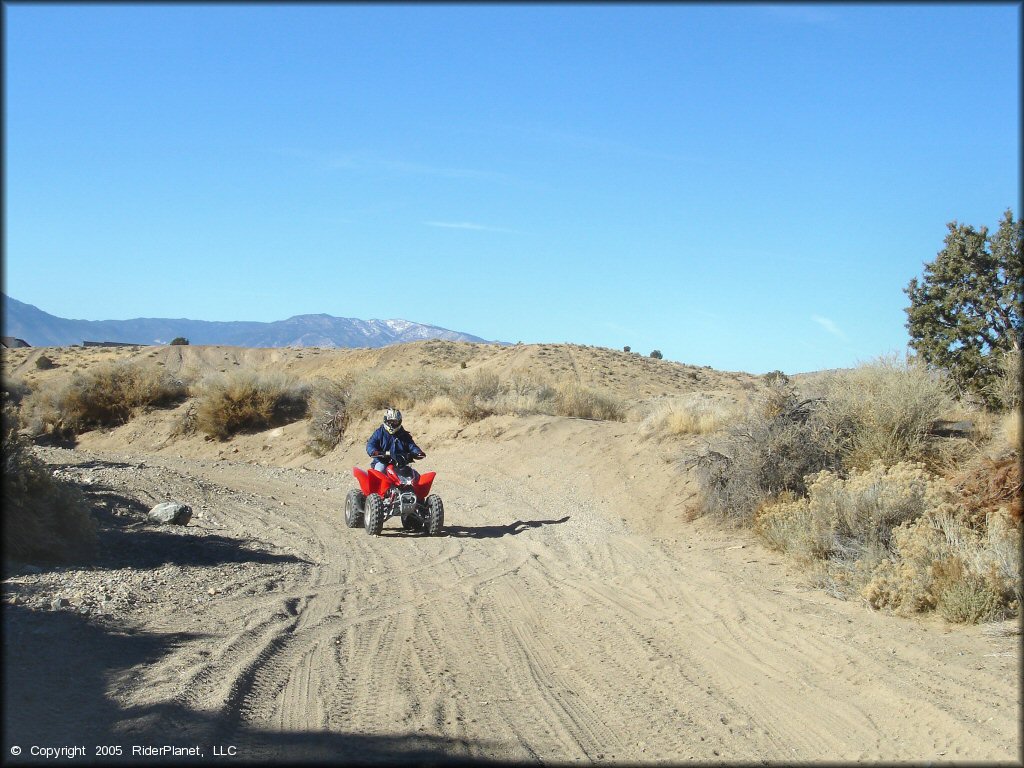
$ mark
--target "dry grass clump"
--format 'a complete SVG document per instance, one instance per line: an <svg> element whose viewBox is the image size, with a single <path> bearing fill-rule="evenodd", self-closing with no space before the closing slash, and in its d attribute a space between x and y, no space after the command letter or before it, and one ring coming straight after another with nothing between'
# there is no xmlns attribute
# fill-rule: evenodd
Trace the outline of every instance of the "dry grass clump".
<svg viewBox="0 0 1024 768"><path fill-rule="evenodd" d="M125 423L140 409L173 405L183 400L188 394L184 384L163 371L126 362L102 364L61 385L45 386L32 392L25 400L24 405L30 432L35 436L50 434L67 439L90 429L115 426Z"/></svg>
<svg viewBox="0 0 1024 768"><path fill-rule="evenodd" d="M459 374L452 381L448 395L455 413L463 422L471 422L505 412L505 403L499 401L506 390L498 376L490 371L482 370L469 374Z"/></svg>
<svg viewBox="0 0 1024 768"><path fill-rule="evenodd" d="M555 404L559 396L558 391L553 383L545 377L522 371L513 371L504 384L505 400L505 412L518 415L541 414L551 414L555 412Z"/></svg>
<svg viewBox="0 0 1024 768"><path fill-rule="evenodd" d="M346 384L347 394L347 407L353 418L384 410L390 407L406 409L420 402L426 402L440 395L446 395L450 388L449 378L438 373L421 371L397 373L383 373L370 371L352 379Z"/></svg>
<svg viewBox="0 0 1024 768"><path fill-rule="evenodd" d="M452 412L464 422L477 421L492 415L512 414L520 416L539 413L552 414L556 411L558 395L554 386L545 379L520 371L514 371L504 380L492 371L481 370L468 374L457 374L452 381L449 397Z"/></svg>
<svg viewBox="0 0 1024 768"><path fill-rule="evenodd" d="M786 494L791 498L802 497L806 491L805 477L825 469L838 470L839 459L830 445L829 435L822 432L815 417L816 402L802 399L793 387L780 380L768 385L754 401L752 410L744 420L728 428L723 436L713 442L711 448L693 462L701 492L702 512L737 523L750 524L757 510L765 504Z"/></svg>
<svg viewBox="0 0 1024 768"><path fill-rule="evenodd" d="M694 393L683 397L663 400L654 405L652 409L642 420L638 428L638 432L642 438L647 439L670 436L701 435L714 433L737 421L739 414L738 409L729 406L702 393Z"/></svg>
<svg viewBox="0 0 1024 768"><path fill-rule="evenodd" d="M555 415L595 420L625 421L626 408L622 400L610 394L598 391L574 382L560 384L555 391Z"/></svg>
<svg viewBox="0 0 1024 768"><path fill-rule="evenodd" d="M1022 403L1022 391L1024 391L1024 376L1022 376L1021 353L1020 349L1011 349L1003 354L999 359L997 367L998 374L990 385L986 394L990 395L993 401L1004 410L1013 411L1019 411Z"/></svg>
<svg viewBox="0 0 1024 768"><path fill-rule="evenodd" d="M620 400L602 393L576 385L556 386L544 379L522 371L514 371L504 378L489 370L463 371L452 376L424 371L385 374L372 371L340 381L324 381L314 386L310 398L310 439L307 445L314 452L322 455L338 444L346 426L351 420L391 407L403 409L416 408L424 414L454 416L467 423L495 415L554 414L594 419L623 419L625 410Z"/></svg>
<svg viewBox="0 0 1024 768"><path fill-rule="evenodd" d="M458 412L454 402L449 395L438 395L417 406L418 412L431 416L458 416Z"/></svg>
<svg viewBox="0 0 1024 768"><path fill-rule="evenodd" d="M1009 455L1022 450L1022 413L1019 407L1017 410L1004 413L999 416L990 441L990 450L997 456Z"/></svg>
<svg viewBox="0 0 1024 768"><path fill-rule="evenodd" d="M61 561L88 555L95 549L96 527L83 494L76 485L56 479L45 464L32 454L29 442L18 434L18 417L12 406L5 405L3 415L3 507L2 515L3 551L5 557L25 561Z"/></svg>
<svg viewBox="0 0 1024 768"><path fill-rule="evenodd" d="M513 371L506 379L489 370L478 370L471 373L458 373L450 379L438 378L431 386L420 389L416 400L423 403L425 412L434 414L455 415L464 422L474 422L493 415L518 415L543 414L605 420L623 420L625 412L624 404L614 396L573 383L554 384L544 378L520 371Z"/></svg>
<svg viewBox="0 0 1024 768"><path fill-rule="evenodd" d="M832 442L831 450L841 454L844 466L853 469L867 469L878 459L888 466L898 463L923 461L931 466L941 465L943 458L940 442L928 436L932 423L946 416L957 408L942 377L910 360L888 357L846 371L830 374L819 381L819 386L823 400L817 414L822 426Z"/></svg>
<svg viewBox="0 0 1024 768"><path fill-rule="evenodd" d="M195 428L217 440L225 440L237 433L258 431L285 424L303 417L306 413L309 394L309 386L283 374L258 374L246 370L206 378L196 389Z"/></svg>

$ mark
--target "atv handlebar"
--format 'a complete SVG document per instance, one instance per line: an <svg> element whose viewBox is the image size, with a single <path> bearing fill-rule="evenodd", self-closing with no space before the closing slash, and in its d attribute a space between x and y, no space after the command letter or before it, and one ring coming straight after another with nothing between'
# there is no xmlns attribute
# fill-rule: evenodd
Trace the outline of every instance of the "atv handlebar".
<svg viewBox="0 0 1024 768"><path fill-rule="evenodd" d="M407 465L418 459L425 458L426 453L414 454L400 454L392 455L387 452L376 452L371 454L371 458L376 458L386 463L391 463L400 466Z"/></svg>

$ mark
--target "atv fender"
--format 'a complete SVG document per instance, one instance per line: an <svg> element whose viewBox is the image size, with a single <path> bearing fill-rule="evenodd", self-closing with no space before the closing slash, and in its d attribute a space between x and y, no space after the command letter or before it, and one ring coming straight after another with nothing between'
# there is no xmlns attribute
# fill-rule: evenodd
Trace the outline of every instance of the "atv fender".
<svg viewBox="0 0 1024 768"><path fill-rule="evenodd" d="M432 471L420 475L413 485L414 491L419 500L423 501L429 493L433 481L437 472Z"/></svg>
<svg viewBox="0 0 1024 768"><path fill-rule="evenodd" d="M359 483L360 489L364 496L368 496L372 492L370 480L366 472L357 467L354 467L352 472L358 483Z"/></svg>
<svg viewBox="0 0 1024 768"><path fill-rule="evenodd" d="M371 468L368 472L354 466L353 471L353 475L357 480L364 495L368 496L373 493L383 496L385 491L391 484L389 480L381 473Z"/></svg>
<svg viewBox="0 0 1024 768"><path fill-rule="evenodd" d="M372 468L368 471L373 492L378 494L383 497L388 489L395 484L384 474Z"/></svg>

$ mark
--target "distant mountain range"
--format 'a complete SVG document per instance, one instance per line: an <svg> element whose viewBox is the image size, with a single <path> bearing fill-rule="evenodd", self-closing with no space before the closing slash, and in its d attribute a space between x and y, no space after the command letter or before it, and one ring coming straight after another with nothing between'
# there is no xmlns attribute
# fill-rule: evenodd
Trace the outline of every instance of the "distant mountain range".
<svg viewBox="0 0 1024 768"><path fill-rule="evenodd" d="M19 338L34 346L65 346L81 344L86 341L131 343L143 345L168 343L178 337L185 337L191 344L254 347L314 346L319 347L380 347L398 343L429 339L480 342L487 341L469 334L403 320L365 320L335 317L325 314L300 315L274 322L236 321L207 321L184 319L140 318L125 320L77 320L58 317L0 293L3 304L3 335Z"/></svg>

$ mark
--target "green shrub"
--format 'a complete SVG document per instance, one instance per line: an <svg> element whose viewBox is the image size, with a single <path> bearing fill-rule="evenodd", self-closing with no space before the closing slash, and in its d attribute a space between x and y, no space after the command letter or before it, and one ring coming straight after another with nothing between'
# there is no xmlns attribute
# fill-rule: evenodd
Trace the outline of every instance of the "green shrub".
<svg viewBox="0 0 1024 768"><path fill-rule="evenodd" d="M40 370L49 370L55 368L56 366L52 359L45 355L41 355L36 359L35 364L36 368Z"/></svg>
<svg viewBox="0 0 1024 768"><path fill-rule="evenodd" d="M61 561L88 556L94 552L96 541L96 526L82 492L76 485L56 479L45 464L32 454L29 442L18 434L18 420L12 406L6 405L3 414L3 551L5 557L23 561Z"/></svg>
<svg viewBox="0 0 1024 768"><path fill-rule="evenodd" d="M663 359L663 353L659 350L655 349L649 354L650 358L659 359Z"/></svg>
<svg viewBox="0 0 1024 768"><path fill-rule="evenodd" d="M145 408L170 406L182 401L188 394L185 385L165 372L152 368L145 368L133 363L122 362L101 365L64 384L42 387L27 397L25 405L32 433L36 435L48 433L67 438L91 429L116 426L127 422L136 411Z"/></svg>
<svg viewBox="0 0 1024 768"><path fill-rule="evenodd" d="M790 378L785 373L780 370L774 370L764 374L763 379L767 384L787 384L790 382Z"/></svg>
<svg viewBox="0 0 1024 768"><path fill-rule="evenodd" d="M189 345L189 339L182 337L177 337L171 341L169 345Z"/></svg>
<svg viewBox="0 0 1024 768"><path fill-rule="evenodd" d="M937 600L937 610L950 622L971 624L1002 617L1002 602L998 593L987 580L977 575L967 572L951 582L939 593Z"/></svg>
<svg viewBox="0 0 1024 768"><path fill-rule="evenodd" d="M282 374L260 375L246 370L207 378L198 388L195 416L195 427L200 431L218 440L225 440L238 433L259 431L292 422L307 414L309 387Z"/></svg>

